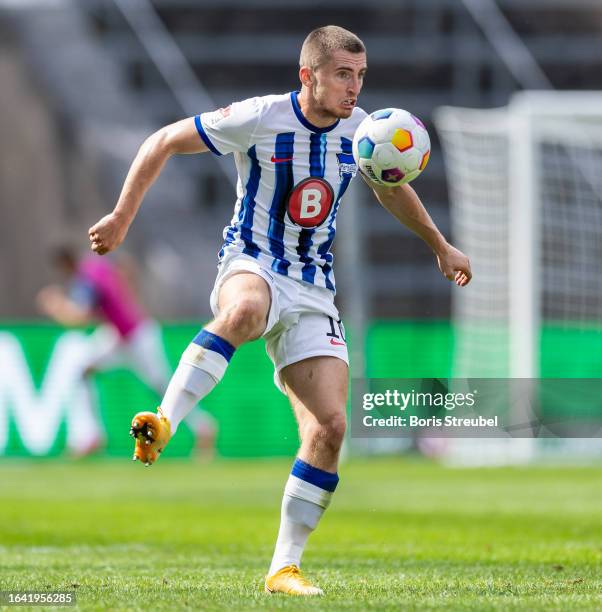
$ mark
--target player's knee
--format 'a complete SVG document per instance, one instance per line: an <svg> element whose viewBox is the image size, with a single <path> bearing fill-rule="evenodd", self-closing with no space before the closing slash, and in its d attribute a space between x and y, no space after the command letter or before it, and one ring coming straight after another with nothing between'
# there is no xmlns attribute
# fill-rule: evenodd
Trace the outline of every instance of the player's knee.
<svg viewBox="0 0 602 612"><path fill-rule="evenodd" d="M338 451L342 445L346 430L346 418L344 413L335 413L317 425L317 435L324 445L334 451Z"/></svg>
<svg viewBox="0 0 602 612"><path fill-rule="evenodd" d="M226 309L223 314L223 318L229 329L232 333L242 338L249 339L259 337L265 329L267 312L265 306L259 301L252 298L242 298Z"/></svg>
<svg viewBox="0 0 602 612"><path fill-rule="evenodd" d="M343 442L346 430L347 423L346 422L346 417L344 413L340 413L335 415L328 423L328 428L329 436L340 446Z"/></svg>

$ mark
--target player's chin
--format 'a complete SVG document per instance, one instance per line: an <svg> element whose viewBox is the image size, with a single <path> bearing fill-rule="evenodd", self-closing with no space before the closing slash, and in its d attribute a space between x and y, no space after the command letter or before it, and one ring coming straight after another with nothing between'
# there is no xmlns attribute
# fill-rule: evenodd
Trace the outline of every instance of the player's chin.
<svg viewBox="0 0 602 612"><path fill-rule="evenodd" d="M352 114L355 107L356 106L348 105L340 105L337 109L337 114L338 118L349 118Z"/></svg>

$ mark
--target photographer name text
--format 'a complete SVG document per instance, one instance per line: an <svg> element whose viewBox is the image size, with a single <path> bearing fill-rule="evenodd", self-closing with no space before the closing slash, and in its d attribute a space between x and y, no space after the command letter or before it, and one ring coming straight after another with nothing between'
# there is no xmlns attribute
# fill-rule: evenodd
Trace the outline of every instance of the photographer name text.
<svg viewBox="0 0 602 612"><path fill-rule="evenodd" d="M457 417L450 414L443 416L420 416L407 414L413 408L425 408L444 409L449 412L457 408L471 408L475 406L477 391L462 393L441 393L419 392L413 390L409 392L401 392L395 389L388 389L381 393L364 393L362 397L362 408L368 413L374 409L383 407L403 411L403 415L376 416L372 414L364 414L362 422L365 427L384 427L388 428L409 427L498 427L498 417L470 416Z"/></svg>

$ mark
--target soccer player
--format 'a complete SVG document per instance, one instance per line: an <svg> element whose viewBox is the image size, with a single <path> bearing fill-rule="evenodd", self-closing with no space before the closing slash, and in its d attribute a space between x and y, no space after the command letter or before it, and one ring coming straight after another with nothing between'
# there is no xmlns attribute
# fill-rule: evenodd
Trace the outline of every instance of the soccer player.
<svg viewBox="0 0 602 612"><path fill-rule="evenodd" d="M346 425L348 358L343 329L334 302L335 280L333 274L331 248L335 234L335 218L345 191L357 170L351 150L353 134L366 113L356 106L367 68L365 47L356 35L335 25L312 30L302 45L300 60L301 91L253 98L164 127L145 140L133 162L115 209L88 230L92 250L102 255L116 248L124 239L145 194L172 154L211 152L217 156L233 152L238 172L237 200L231 224L226 227L211 304L215 318L200 331L185 350L157 414L138 413L131 424L136 440L135 457L149 464L156 460L185 414L219 382L239 345L262 336L275 367L275 385L287 394L299 426L301 445L284 491L280 526L274 554L265 582L266 591L315 596L323 593L299 572L300 561L307 540L329 504L338 483L337 464ZM462 287L472 278L468 258L443 238L410 185L384 189L371 185L379 202L396 218L422 238L433 250L443 275Z"/></svg>
<svg viewBox="0 0 602 612"><path fill-rule="evenodd" d="M142 381L161 396L168 386L170 368L165 353L158 324L146 314L121 266L107 259L101 259L91 256L80 259L72 246L64 244L56 248L52 256L53 261L69 283L66 291L58 285L50 285L40 290L37 297L38 308L49 317L64 325L81 325L100 320L100 324L90 338L89 357L81 364L83 379L88 383L95 372L120 364L130 365ZM202 453L211 454L217 430L215 419L205 411L200 409L187 417L187 423L196 437L197 446ZM102 437L99 432L95 440L89 441L85 449L78 449L77 455L91 454L102 445Z"/></svg>

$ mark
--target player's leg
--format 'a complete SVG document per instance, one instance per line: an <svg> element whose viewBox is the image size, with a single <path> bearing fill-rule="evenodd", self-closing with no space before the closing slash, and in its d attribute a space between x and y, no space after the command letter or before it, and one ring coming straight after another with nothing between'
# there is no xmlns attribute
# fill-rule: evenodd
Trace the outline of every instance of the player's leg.
<svg viewBox="0 0 602 612"><path fill-rule="evenodd" d="M299 573L301 558L308 538L328 506L338 482L337 468L339 455L345 434L348 378L348 366L344 360L331 356L320 356L307 359L285 367L280 374L298 422L301 441L301 446L287 483L282 503L280 528L274 554L266 582L266 590L303 595L321 594L321 590L308 583Z"/></svg>
<svg viewBox="0 0 602 612"><path fill-rule="evenodd" d="M284 368L280 374L298 423L301 442L298 458L307 463L326 472L336 473L340 450L343 442L346 426L346 407L348 391L348 367L346 362L339 358L328 356L320 356L307 359Z"/></svg>
<svg viewBox="0 0 602 612"><path fill-rule="evenodd" d="M258 338L265 332L271 303L271 291L267 281L257 274L246 272L238 272L225 280L218 290L217 317L200 331L184 352L178 366L171 379L160 407L160 418L151 413L138 413L132 423L132 433L137 439L134 459L139 459L148 464L153 463L182 420L202 398L206 396L221 379L236 348L245 342Z"/></svg>
<svg viewBox="0 0 602 612"><path fill-rule="evenodd" d="M155 391L159 397L163 397L168 386L171 375L171 371L165 350L160 326L155 320L147 319L140 324L129 337L127 345L127 352L131 367L145 384ZM215 418L200 406L196 410L192 410L185 419L187 425L195 436L197 448L204 456L210 458L213 454L218 427Z"/></svg>
<svg viewBox="0 0 602 612"><path fill-rule="evenodd" d="M102 421L98 408L98 401L94 381L94 376L97 372L120 364L121 352L121 338L113 326L102 324L88 337L86 355L78 364L81 374L81 385L78 385L78 400L71 403L71 409L78 413L74 418L73 434L69 434L67 442L72 457L83 457L94 453L101 449L105 441L105 433L102 426Z"/></svg>
<svg viewBox="0 0 602 612"><path fill-rule="evenodd" d="M127 351L130 366L144 383L162 397L169 383L171 369L165 353L161 331L159 324L150 318L139 324L128 338Z"/></svg>
<svg viewBox="0 0 602 612"><path fill-rule="evenodd" d="M89 337L89 344L90 348L88 357L86 361L82 363L82 371L84 376L91 376L97 372L116 367L122 364L123 360L123 347L122 340L117 330L112 325L106 324L101 324L96 329Z"/></svg>
<svg viewBox="0 0 602 612"><path fill-rule="evenodd" d="M161 406L163 413L171 420L173 432L184 417L198 401L208 394L224 375L229 361L236 348L245 342L259 338L265 330L271 301L269 288L265 280L253 273L239 273L226 280L219 290L218 301L218 314L193 340L182 356L181 362L173 375Z"/></svg>

